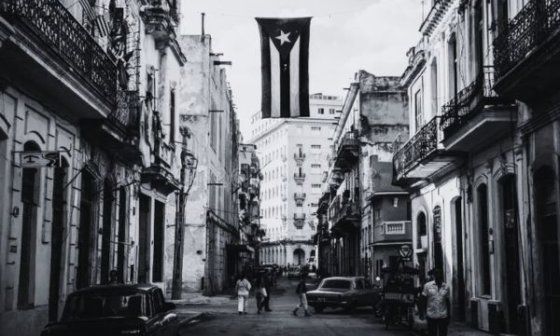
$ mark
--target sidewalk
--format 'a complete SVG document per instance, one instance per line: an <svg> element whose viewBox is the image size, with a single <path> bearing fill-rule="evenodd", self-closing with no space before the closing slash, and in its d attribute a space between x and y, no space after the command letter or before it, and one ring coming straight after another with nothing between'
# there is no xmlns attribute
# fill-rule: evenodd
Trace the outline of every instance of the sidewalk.
<svg viewBox="0 0 560 336"><path fill-rule="evenodd" d="M463 323L455 322L451 322L449 326L448 333L449 336L487 336L491 335L491 334L469 327ZM427 335L426 326L425 321L415 320L415 326L421 326L419 330L414 330L412 334L416 336L423 335Z"/></svg>
<svg viewBox="0 0 560 336"><path fill-rule="evenodd" d="M229 294L218 295L212 296L206 296L201 293L182 293L182 299L178 300L169 300L178 306L191 305L219 305L224 304L231 301L233 297Z"/></svg>

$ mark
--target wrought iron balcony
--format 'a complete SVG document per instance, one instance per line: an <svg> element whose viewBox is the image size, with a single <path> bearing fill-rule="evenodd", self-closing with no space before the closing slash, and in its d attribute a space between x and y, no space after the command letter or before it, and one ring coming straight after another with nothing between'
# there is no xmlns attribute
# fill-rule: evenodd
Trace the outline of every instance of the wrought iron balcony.
<svg viewBox="0 0 560 336"><path fill-rule="evenodd" d="M500 97L493 91L494 79L493 67L486 67L482 73L470 84L462 90L450 101L442 107L443 114L440 125L443 135L443 140L447 150L461 150L466 151L476 147L483 143L488 143L496 137L510 129L512 118L517 118L512 102Z"/></svg>
<svg viewBox="0 0 560 336"><path fill-rule="evenodd" d="M294 226L299 229L303 228L305 221L306 215L304 214L294 214L293 218L294 222Z"/></svg>
<svg viewBox="0 0 560 336"><path fill-rule="evenodd" d="M303 164L303 163L306 157L306 155L307 154L303 153L301 146L298 150L298 152L294 154L294 159L299 167L300 166Z"/></svg>
<svg viewBox="0 0 560 336"><path fill-rule="evenodd" d="M148 0L146 5L143 9L142 16L146 24L147 30L155 36L156 40L164 38L174 34L174 28L179 22L179 15L176 0Z"/></svg>
<svg viewBox="0 0 560 336"><path fill-rule="evenodd" d="M353 131L348 131L342 138L338 146L336 156L334 160L334 166L343 170L347 170L351 168L357 161L359 157L360 149L359 141L357 132Z"/></svg>
<svg viewBox="0 0 560 336"><path fill-rule="evenodd" d="M354 229L354 228L359 227L361 218L359 206L355 201L347 199L343 201L339 194L330 204L329 211L329 219L333 222L334 226L340 228L344 228L346 227Z"/></svg>
<svg viewBox="0 0 560 336"><path fill-rule="evenodd" d="M117 96L116 107L108 118L111 123L120 130L128 134L138 136L140 129L140 115L141 101L138 91L118 91Z"/></svg>
<svg viewBox="0 0 560 336"><path fill-rule="evenodd" d="M560 38L560 0L532 0L527 2L517 15L506 24L498 26L499 35L494 41L494 62L497 74L496 89L498 93L518 98L525 101L540 98L547 95L548 90L552 91L560 87L559 80L558 63L560 56L560 46L558 42Z"/></svg>
<svg viewBox="0 0 560 336"><path fill-rule="evenodd" d="M306 193L294 193L294 199L297 206L302 206L306 198Z"/></svg>
<svg viewBox="0 0 560 336"><path fill-rule="evenodd" d="M0 6L0 14L13 24L24 31L28 32L33 39L38 39L46 45L46 49L53 53L60 61L65 63L64 67L69 68L99 96L103 101L107 102L110 106L114 106L117 93L117 69L115 64L89 33L58 0L4 0Z"/></svg>
<svg viewBox="0 0 560 336"><path fill-rule="evenodd" d="M295 182L299 185L302 185L304 183L306 176L306 174L304 173L298 172L300 173L294 173L294 178Z"/></svg>
<svg viewBox="0 0 560 336"><path fill-rule="evenodd" d="M425 125L407 142L396 152L393 158L393 183L399 185L405 185L418 180L427 178L435 173L440 172L447 166L457 160L457 153L446 152L441 144L442 136L439 125L440 123L440 117L434 117Z"/></svg>

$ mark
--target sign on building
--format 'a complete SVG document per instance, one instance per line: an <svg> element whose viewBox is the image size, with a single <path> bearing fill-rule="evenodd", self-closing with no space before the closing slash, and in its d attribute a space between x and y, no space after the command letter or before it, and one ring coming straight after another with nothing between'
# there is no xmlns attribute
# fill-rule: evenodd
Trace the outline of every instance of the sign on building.
<svg viewBox="0 0 560 336"><path fill-rule="evenodd" d="M20 164L22 168L33 168L52 167L56 167L60 166L61 162L61 153L58 151L42 151L40 152L20 152Z"/></svg>

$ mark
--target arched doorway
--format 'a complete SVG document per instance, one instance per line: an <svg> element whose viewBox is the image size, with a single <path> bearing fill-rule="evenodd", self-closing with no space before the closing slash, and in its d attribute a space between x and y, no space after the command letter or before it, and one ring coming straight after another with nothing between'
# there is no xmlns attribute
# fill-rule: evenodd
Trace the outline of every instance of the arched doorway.
<svg viewBox="0 0 560 336"><path fill-rule="evenodd" d="M417 254L417 258L418 266L420 272L419 277L420 282L423 283L426 281L427 270L426 259L427 238L427 224L425 212L421 212L417 215L416 220L417 246L417 249L422 251Z"/></svg>
<svg viewBox="0 0 560 336"><path fill-rule="evenodd" d="M519 249L519 233L517 209L517 192L515 175L507 175L499 181L500 203L500 210L502 219L503 241L503 252L505 256L505 270L508 275L505 279L506 299L506 318L508 326L508 332L515 334L519 332L518 319L518 307L521 303L521 294L522 292L520 274L521 275Z"/></svg>
<svg viewBox="0 0 560 336"><path fill-rule="evenodd" d="M443 266L444 262L443 257L442 234L441 211L441 206L436 206L433 210L433 252L434 268L444 271Z"/></svg>
<svg viewBox="0 0 560 336"><path fill-rule="evenodd" d="M305 253L302 248L298 248L294 250L293 255L294 264L297 265L304 265L305 263Z"/></svg>
<svg viewBox="0 0 560 336"><path fill-rule="evenodd" d="M21 200L22 204L22 217L20 243L21 241L20 250L19 280L18 289L18 309L27 309L34 306L34 292L35 262L37 226L37 221L39 202L40 178L39 169L35 168L23 168L22 173ZM28 142L24 144L24 151L28 152L41 151L40 147L35 142Z"/></svg>
<svg viewBox="0 0 560 336"><path fill-rule="evenodd" d="M94 215L96 207L95 177L85 168L82 172L81 187L80 216L80 225L78 235L78 264L76 282L77 288L87 287L91 284L92 276L92 270L94 266L92 254L92 250L95 246L96 241L94 232L95 228Z"/></svg>
<svg viewBox="0 0 560 336"><path fill-rule="evenodd" d="M537 170L534 175L537 223L536 222L538 239L541 249L541 266L547 271L541 273L543 278L544 292L545 330L544 334L549 335L556 335L560 334L560 298L560 290L558 286L560 282L560 249L558 236L559 232L558 227L558 223L556 187L558 182L552 168L546 166Z"/></svg>
<svg viewBox="0 0 560 336"><path fill-rule="evenodd" d="M455 293L455 298L454 303L458 319L458 320L465 320L466 310L465 312L466 304L464 268L464 241L463 228L462 205L462 197L457 197L452 202L452 206L454 218L454 236L455 240L454 267L454 271L456 275L453 280L456 282L454 287L456 288Z"/></svg>
<svg viewBox="0 0 560 336"><path fill-rule="evenodd" d="M101 284L108 283L109 279L109 273L111 266L111 262L112 258L111 253L111 244L113 233L113 227L112 223L113 217L114 187L114 183L108 178L104 181L103 194L103 211L101 257Z"/></svg>

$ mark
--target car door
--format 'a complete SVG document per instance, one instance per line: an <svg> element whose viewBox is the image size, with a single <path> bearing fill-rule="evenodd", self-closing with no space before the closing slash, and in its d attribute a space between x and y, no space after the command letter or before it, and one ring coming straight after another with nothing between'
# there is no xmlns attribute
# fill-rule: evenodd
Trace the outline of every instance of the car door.
<svg viewBox="0 0 560 336"><path fill-rule="evenodd" d="M358 304L359 305L364 305L365 298L364 297L364 283L363 279L359 278L355 279L355 290L356 300Z"/></svg>

